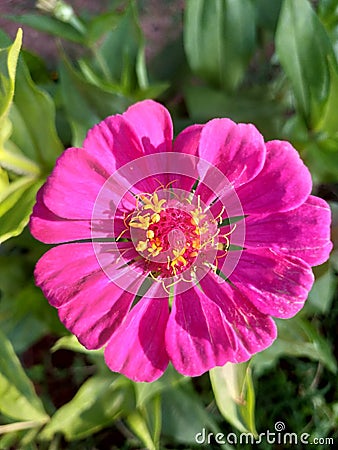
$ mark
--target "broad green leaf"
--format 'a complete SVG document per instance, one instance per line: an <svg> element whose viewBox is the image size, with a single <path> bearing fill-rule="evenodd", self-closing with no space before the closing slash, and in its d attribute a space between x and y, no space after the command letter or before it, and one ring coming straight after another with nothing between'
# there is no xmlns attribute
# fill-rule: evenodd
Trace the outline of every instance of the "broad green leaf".
<svg viewBox="0 0 338 450"><path fill-rule="evenodd" d="M161 422L161 399L160 395L156 395L144 406L139 410L132 412L127 418L127 422L132 431L136 434L146 447L148 450L158 450L160 444Z"/></svg>
<svg viewBox="0 0 338 450"><path fill-rule="evenodd" d="M10 418L22 421L38 421L42 423L47 421L48 417L45 412L42 404L35 392L32 384L23 369L12 347L10 342L0 330L0 411Z"/></svg>
<svg viewBox="0 0 338 450"><path fill-rule="evenodd" d="M121 376L116 376L112 374L109 376L96 375L85 381L73 399L68 403L58 409L40 435L41 439L45 440L49 440L53 437L55 433L63 433L68 441L84 438L107 426L112 423L121 416L129 414L134 408L134 398L130 381Z"/></svg>
<svg viewBox="0 0 338 450"><path fill-rule="evenodd" d="M276 319L278 327L278 337L274 343L270 347L254 356L252 362L255 369L255 373L259 375L269 368L275 365L279 359L284 356L305 357L315 361L319 361L332 372L335 373L338 368L329 343L320 334L313 325L304 319L297 316L286 321Z"/></svg>
<svg viewBox="0 0 338 450"><path fill-rule="evenodd" d="M42 183L41 181L36 181L33 179L28 179L26 185L23 179L23 185L6 196L6 190L3 193L5 200L3 205L1 205L2 211L0 215L0 244L11 237L19 235L27 224L34 204L36 200L36 193ZM11 184L8 189L9 191L11 188Z"/></svg>
<svg viewBox="0 0 338 450"><path fill-rule="evenodd" d="M63 22L47 15L29 14L22 15L6 15L6 19L26 25L40 31L80 44L84 44L84 38L83 34L78 31L71 25Z"/></svg>
<svg viewBox="0 0 338 450"><path fill-rule="evenodd" d="M176 386L162 392L162 418L163 416L162 429L163 435L171 437L177 442L188 444L196 444L196 435L206 429L216 432L219 430L212 417L206 410L201 400L189 386L185 385L184 387Z"/></svg>
<svg viewBox="0 0 338 450"><path fill-rule="evenodd" d="M243 79L248 63L256 46L255 25L255 12L251 0L216 0L212 1L206 0L188 0L185 13L184 36L185 50L189 64L193 72L205 79L213 85L231 91L235 89Z"/></svg>
<svg viewBox="0 0 338 450"><path fill-rule="evenodd" d="M284 0L276 34L276 49L279 60L292 85L297 109L304 118L309 128L315 128L320 119L329 91L330 76L328 65L328 57L334 59L333 49L325 29L312 8L308 0Z"/></svg>
<svg viewBox="0 0 338 450"><path fill-rule="evenodd" d="M213 390L215 397L216 403L221 413L226 420L242 432L249 432L256 436L254 408L255 410L255 394L251 374L251 370L248 363L235 364L231 363L227 363L224 367L216 367L209 371Z"/></svg>
<svg viewBox="0 0 338 450"><path fill-rule="evenodd" d="M18 65L15 94L13 107L10 112L10 118L13 124L13 128L11 136L11 140L21 151L26 156L34 161L48 173L54 165L56 158L60 155L63 150L63 146L57 135L55 124L55 108L51 99L48 94L36 86L32 80L27 68L22 59Z"/></svg>

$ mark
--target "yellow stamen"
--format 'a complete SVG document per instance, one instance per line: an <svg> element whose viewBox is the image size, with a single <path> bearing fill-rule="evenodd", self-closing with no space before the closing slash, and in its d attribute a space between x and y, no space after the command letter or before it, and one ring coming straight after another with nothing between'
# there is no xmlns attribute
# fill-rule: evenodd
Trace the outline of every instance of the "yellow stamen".
<svg viewBox="0 0 338 450"><path fill-rule="evenodd" d="M143 229L146 230L149 228L150 222L150 218L148 214L144 216L138 215L140 216L133 217L129 223L130 227Z"/></svg>
<svg viewBox="0 0 338 450"><path fill-rule="evenodd" d="M136 247L136 249L138 252L142 252L146 250L147 246L147 242L145 241L139 241Z"/></svg>

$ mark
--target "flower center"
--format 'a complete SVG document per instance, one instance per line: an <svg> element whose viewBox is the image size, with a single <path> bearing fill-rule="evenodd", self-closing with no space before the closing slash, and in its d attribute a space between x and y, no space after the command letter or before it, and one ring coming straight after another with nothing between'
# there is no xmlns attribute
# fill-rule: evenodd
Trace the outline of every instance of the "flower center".
<svg viewBox="0 0 338 450"><path fill-rule="evenodd" d="M153 278L160 279L184 275L185 282L192 280L196 265L204 264L202 256L211 250L217 251L216 238L218 234L218 229L216 221L204 211L199 198L194 201L187 197L187 193L181 195L166 189L151 194L143 194L138 197L137 206L129 222L132 238L136 249L144 260L145 270L149 271Z"/></svg>

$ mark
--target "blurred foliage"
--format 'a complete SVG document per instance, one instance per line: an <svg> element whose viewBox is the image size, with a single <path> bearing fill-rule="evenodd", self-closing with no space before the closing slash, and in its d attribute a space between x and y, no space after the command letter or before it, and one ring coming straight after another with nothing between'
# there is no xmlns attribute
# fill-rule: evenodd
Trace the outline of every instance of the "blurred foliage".
<svg viewBox="0 0 338 450"><path fill-rule="evenodd" d="M33 282L34 264L46 248L31 238L26 228L36 193L64 148L71 145L80 146L88 128L109 115L122 112L132 103L143 98L157 98L171 109L177 131L190 124L221 116L256 124L267 139L289 139L312 171L315 192L330 201L334 215L333 238L338 242L338 0L186 0L181 34L175 42L169 42L147 65L145 55L145 42L138 14L139 1L111 1L111 9L93 17L77 15L71 6L62 1L40 0L37 13L9 18L59 38L60 56L51 73L40 57L26 50L21 52L21 30L13 43L4 33L0 33L0 202L0 348L0 448L37 449L119 449L200 448L195 437L204 429L211 433L258 432L275 431L274 424L280 419L287 424L287 432L309 433L310 439L334 437L338 421L336 343L338 250L333 251L331 261L316 269L316 282L304 309L293 320L277 321L279 337L269 349L257 355L248 363L213 369L210 374L194 379L182 377L171 366L163 377L151 384L132 382L107 370L101 351L88 352L60 324L55 310L51 308ZM74 62L62 47L62 39L80 45L83 55ZM253 448L249 445L217 444L212 438L207 448ZM275 444L265 442L258 448L270 449L281 448ZM319 447L330 449L330 443Z"/></svg>

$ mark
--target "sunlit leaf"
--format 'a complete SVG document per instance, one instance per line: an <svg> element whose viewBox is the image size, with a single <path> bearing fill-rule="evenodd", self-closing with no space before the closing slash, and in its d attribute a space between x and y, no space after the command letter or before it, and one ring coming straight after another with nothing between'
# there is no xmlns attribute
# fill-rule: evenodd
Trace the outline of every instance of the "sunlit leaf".
<svg viewBox="0 0 338 450"><path fill-rule="evenodd" d="M6 189L10 192L7 196L5 191L3 191L2 195L4 199L0 211L0 244L11 237L19 235L27 224L36 198L36 194L42 182L30 178L19 180L18 183L22 185L11 192L12 187L11 185Z"/></svg>
<svg viewBox="0 0 338 450"><path fill-rule="evenodd" d="M228 363L222 367L216 367L209 372L216 403L221 413L225 419L239 430L243 432L249 432L256 435L254 410L255 406L255 394L251 375L251 371L248 363L234 364Z"/></svg>
<svg viewBox="0 0 338 450"><path fill-rule="evenodd" d="M0 87L1 85L0 94L0 122L1 124L3 119L7 113L13 98L14 93L15 77L17 63L20 50L22 42L22 31L23 30L19 29L14 43L10 47L6 48L0 49Z"/></svg>
<svg viewBox="0 0 338 450"><path fill-rule="evenodd" d="M216 0L212 1L206 0L188 0L185 13L184 36L186 54L191 68L194 72L214 85L230 91L234 90L242 80L248 64L256 45L255 26L255 13L252 2L248 0Z"/></svg>
<svg viewBox="0 0 338 450"><path fill-rule="evenodd" d="M7 416L13 419L25 421L26 420L35 420L43 423L49 419L45 412L42 404L35 392L31 382L25 373L12 347L10 342L0 330L0 411Z"/></svg>
<svg viewBox="0 0 338 450"><path fill-rule="evenodd" d="M40 435L41 439L45 440L49 440L53 437L55 433L63 433L68 441L84 438L107 426L123 415L129 414L134 409L134 400L131 383L123 377L111 374L111 376L106 376L97 375L92 377L85 381L73 399L68 403L58 409Z"/></svg>

